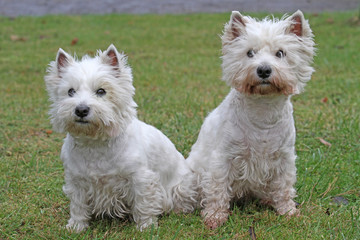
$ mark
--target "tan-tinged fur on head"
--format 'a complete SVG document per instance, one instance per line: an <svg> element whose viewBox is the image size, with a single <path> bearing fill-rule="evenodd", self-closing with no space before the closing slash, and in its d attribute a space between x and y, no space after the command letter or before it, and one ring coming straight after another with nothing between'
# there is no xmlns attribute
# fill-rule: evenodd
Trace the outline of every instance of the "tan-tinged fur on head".
<svg viewBox="0 0 360 240"><path fill-rule="evenodd" d="M132 118L136 117L136 103L132 100L135 90L132 84L132 79L131 68L127 66L127 60L125 56L119 53L113 45L110 45L108 49L104 52L99 50L94 58L85 55L80 61L68 54L64 50L59 49L56 60L50 63L45 78L46 87L52 104L49 112L52 124L54 129L59 132L67 132L76 137L82 137L94 139L105 139L115 137L123 131ZM89 114L83 119L76 115L76 108L81 105L89 107ZM105 89L105 95L99 96L96 92L100 89ZM70 90L75 92L70 96Z"/></svg>
<svg viewBox="0 0 360 240"><path fill-rule="evenodd" d="M268 17L262 20L257 20L247 16L243 16L237 11L233 11L229 22L225 25L222 40L223 80L232 87L243 93L250 94L258 94L262 95L275 94L293 95L302 92L307 81L309 81L314 70L311 66L315 52L313 37L312 32L308 23L305 19L301 11L297 11L293 15L279 19ZM264 64L270 66L272 70L272 75L267 79L268 83L267 85L262 84L256 72L258 67ZM275 55L280 50L285 54L280 58ZM254 56L250 58L247 54L250 51L254 51Z"/></svg>

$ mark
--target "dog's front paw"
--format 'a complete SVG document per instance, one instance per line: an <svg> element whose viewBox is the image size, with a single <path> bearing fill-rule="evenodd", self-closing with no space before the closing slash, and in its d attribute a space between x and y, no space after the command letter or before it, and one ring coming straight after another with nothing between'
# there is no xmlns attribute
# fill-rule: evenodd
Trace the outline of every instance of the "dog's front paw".
<svg viewBox="0 0 360 240"><path fill-rule="evenodd" d="M299 216L300 214L300 210L296 209L296 205L294 201L290 200L290 201L281 205L277 207L276 208L277 213L280 215L295 216Z"/></svg>
<svg viewBox="0 0 360 240"><path fill-rule="evenodd" d="M297 217L300 216L300 210L296 209L297 208L292 208L288 209L280 208L282 209L278 209L277 212L280 215L285 215L290 217L293 216Z"/></svg>
<svg viewBox="0 0 360 240"><path fill-rule="evenodd" d="M153 225L155 229L156 227L157 229L158 225L157 218L155 217L150 217L145 220L143 220L137 224L137 228L141 231L142 231Z"/></svg>
<svg viewBox="0 0 360 240"><path fill-rule="evenodd" d="M222 225L227 221L228 217L228 211L219 211L221 210L213 211L209 211L205 209L201 212L201 214L204 218L204 222L207 227L211 229L215 229L221 226Z"/></svg>
<svg viewBox="0 0 360 240"><path fill-rule="evenodd" d="M72 219L69 219L67 226L66 224L66 229L70 231L79 233L80 232L84 230L89 226L88 223L87 223L83 221L75 221L75 220L71 218Z"/></svg>

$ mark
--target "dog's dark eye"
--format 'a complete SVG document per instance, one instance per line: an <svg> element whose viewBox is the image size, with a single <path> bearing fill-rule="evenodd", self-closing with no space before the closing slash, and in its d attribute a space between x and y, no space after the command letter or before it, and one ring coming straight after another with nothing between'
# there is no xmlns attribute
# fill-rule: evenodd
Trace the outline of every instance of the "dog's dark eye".
<svg viewBox="0 0 360 240"><path fill-rule="evenodd" d="M285 56L285 55L283 51L282 50L278 50L275 55L277 56L275 57L282 58Z"/></svg>
<svg viewBox="0 0 360 240"><path fill-rule="evenodd" d="M100 97L105 95L106 93L106 91L102 88L101 88L96 91L96 95Z"/></svg>
<svg viewBox="0 0 360 240"><path fill-rule="evenodd" d="M73 88L70 88L68 91L68 95L71 97L73 97L76 92Z"/></svg>
<svg viewBox="0 0 360 240"><path fill-rule="evenodd" d="M254 50L250 49L252 50L250 50L247 52L247 56L250 58L254 57L255 54Z"/></svg>

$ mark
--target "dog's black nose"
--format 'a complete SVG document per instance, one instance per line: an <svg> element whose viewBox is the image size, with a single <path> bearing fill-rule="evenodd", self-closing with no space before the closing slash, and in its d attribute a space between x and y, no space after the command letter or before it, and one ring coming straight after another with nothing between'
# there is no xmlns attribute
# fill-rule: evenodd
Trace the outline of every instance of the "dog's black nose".
<svg viewBox="0 0 360 240"><path fill-rule="evenodd" d="M265 79L269 77L271 75L272 71L271 67L267 65L261 65L263 66L259 66L257 69L257 74L260 78Z"/></svg>
<svg viewBox="0 0 360 240"><path fill-rule="evenodd" d="M87 106L82 104L80 105L75 108L75 113L77 116L82 118L87 116L89 114L90 108Z"/></svg>

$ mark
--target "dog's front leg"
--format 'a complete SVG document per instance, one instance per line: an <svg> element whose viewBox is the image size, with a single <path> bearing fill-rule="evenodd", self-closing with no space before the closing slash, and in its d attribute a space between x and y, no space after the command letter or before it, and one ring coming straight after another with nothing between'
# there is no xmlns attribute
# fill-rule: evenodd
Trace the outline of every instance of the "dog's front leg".
<svg viewBox="0 0 360 240"><path fill-rule="evenodd" d="M68 184L63 187L63 190L65 193L70 199L70 218L67 225L66 226L67 229L71 231L80 232L87 228L89 226L88 222L91 216L91 212L89 208L88 203L87 191L83 188L77 187L73 185Z"/></svg>
<svg viewBox="0 0 360 240"><path fill-rule="evenodd" d="M294 201L293 200L296 194L296 192L292 185L288 183L284 186L280 188L276 188L272 193L270 202L272 206L276 209L277 213L281 215L285 215L285 214L289 216L294 215L298 215L300 210L296 209L296 205ZM275 182L277 181L273 182L274 186L280 186L285 183L283 182Z"/></svg>
<svg viewBox="0 0 360 240"><path fill-rule="evenodd" d="M292 154L285 153L282 161L282 168L284 169L274 176L272 180L269 184L269 187L267 191L269 194L267 202L276 209L277 213L281 215L298 215L300 211L296 209L296 205L293 199L296 195L296 191L293 187L296 181L296 172L295 161L296 155Z"/></svg>
<svg viewBox="0 0 360 240"><path fill-rule="evenodd" d="M155 173L150 170L140 170L136 173L135 173L133 178L134 204L132 207L132 213L134 221L137 223L137 228L141 231L152 225L157 228L157 216L163 213L164 206L166 201L165 200L166 195L165 191L161 186L160 181L160 177Z"/></svg>
<svg viewBox="0 0 360 240"><path fill-rule="evenodd" d="M209 228L214 229L220 226L227 221L229 213L230 202L231 198L231 189L229 180L228 175L228 168L223 166L219 167L214 167L210 171L203 174L203 179L201 184L203 189L204 197L202 201L205 205L203 211L202 209L201 214L204 218L205 223Z"/></svg>

